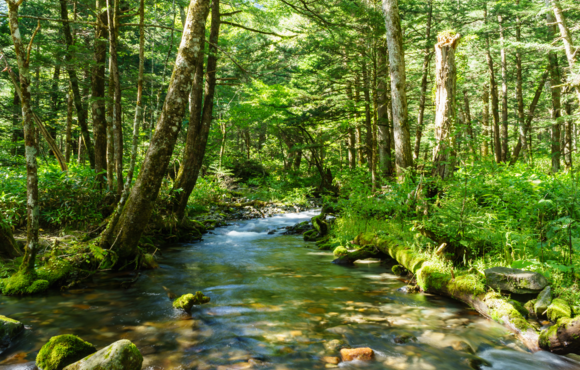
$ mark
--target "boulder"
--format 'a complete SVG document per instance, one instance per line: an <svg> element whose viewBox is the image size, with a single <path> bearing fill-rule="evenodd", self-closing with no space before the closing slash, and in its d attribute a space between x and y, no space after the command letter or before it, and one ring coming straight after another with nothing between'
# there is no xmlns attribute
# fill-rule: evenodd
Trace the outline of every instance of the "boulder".
<svg viewBox="0 0 580 370"><path fill-rule="evenodd" d="M36 365L43 370L62 370L67 366L76 362L96 352L96 348L91 344L74 335L66 334L63 335L52 337L41 349L36 358Z"/></svg>
<svg viewBox="0 0 580 370"><path fill-rule="evenodd" d="M571 309L567 302L564 300L559 298L555 298L549 306L547 310L547 315L549 320L553 322L557 322L561 318L571 318L572 314Z"/></svg>
<svg viewBox="0 0 580 370"><path fill-rule="evenodd" d="M346 362L355 360L364 361L371 361L374 357L374 351L370 348L358 348L354 349L341 349L340 354L341 352L342 361Z"/></svg>
<svg viewBox="0 0 580 370"><path fill-rule="evenodd" d="M548 308L552 302L552 295L551 288L552 287L548 286L543 290L542 290L538 296L537 300L534 305L534 309L535 315L539 317L544 314L544 313Z"/></svg>
<svg viewBox="0 0 580 370"><path fill-rule="evenodd" d="M141 370L143 361L143 358L140 352L134 344L128 340L120 340L79 361L72 364L66 367L65 370Z"/></svg>
<svg viewBox="0 0 580 370"><path fill-rule="evenodd" d="M537 293L543 290L548 284L548 282L544 276L539 273L504 267L495 267L490 269L485 270L485 275L487 280L487 284L492 288L517 294L526 294Z"/></svg>
<svg viewBox="0 0 580 370"><path fill-rule="evenodd" d="M0 349L8 347L11 344L12 340L22 333L24 330L24 326L21 322L14 320L0 314Z"/></svg>
<svg viewBox="0 0 580 370"><path fill-rule="evenodd" d="M187 311L191 310L194 305L199 305L210 302L210 298L206 296L202 293L198 291L195 295L190 293L191 294L186 294L180 297L173 302L173 307L177 309L181 309Z"/></svg>

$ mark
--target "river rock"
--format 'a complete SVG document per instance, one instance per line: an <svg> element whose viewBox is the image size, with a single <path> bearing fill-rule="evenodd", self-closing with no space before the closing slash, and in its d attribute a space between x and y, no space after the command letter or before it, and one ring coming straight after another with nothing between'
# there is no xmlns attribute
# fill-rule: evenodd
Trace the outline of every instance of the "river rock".
<svg viewBox="0 0 580 370"><path fill-rule="evenodd" d="M12 340L22 333L24 329L24 325L18 321L7 317L0 314L0 349L7 347L11 344Z"/></svg>
<svg viewBox="0 0 580 370"><path fill-rule="evenodd" d="M557 322L561 318L571 318L572 314L571 309L567 302L564 300L559 298L555 298L549 306L547 310L547 315L550 321Z"/></svg>
<svg viewBox="0 0 580 370"><path fill-rule="evenodd" d="M36 365L43 370L61 370L70 365L96 352L96 348L91 344L74 335L66 334L53 337L42 347L37 356L36 361Z"/></svg>
<svg viewBox="0 0 580 370"><path fill-rule="evenodd" d="M345 349L341 349L340 354L341 352L342 361L351 361L355 360L364 361L371 361L374 357L374 352L371 348L367 348Z"/></svg>
<svg viewBox="0 0 580 370"><path fill-rule="evenodd" d="M534 311L538 317L539 317L544 314L544 313L548 308L552 302L552 295L551 288L552 287L548 286L543 290L542 290L538 296L537 300L534 305Z"/></svg>
<svg viewBox="0 0 580 370"><path fill-rule="evenodd" d="M180 297L173 302L173 307L177 309L181 309L187 311L191 310L194 305L198 305L203 304L210 302L210 298L206 296L202 293L198 291L195 295L193 294L186 294Z"/></svg>
<svg viewBox="0 0 580 370"><path fill-rule="evenodd" d="M508 291L517 294L526 294L537 293L544 289L548 284L548 282L544 276L538 273L503 267L495 267L490 269L485 270L485 275L489 286L495 289L499 289L502 291Z"/></svg>
<svg viewBox="0 0 580 370"><path fill-rule="evenodd" d="M141 370L143 361L143 358L140 352L134 344L128 340L120 340L79 361L68 366L63 370Z"/></svg>
<svg viewBox="0 0 580 370"><path fill-rule="evenodd" d="M344 345L344 341L338 339L334 339L324 343L324 346L327 351L332 352L336 351L339 348Z"/></svg>

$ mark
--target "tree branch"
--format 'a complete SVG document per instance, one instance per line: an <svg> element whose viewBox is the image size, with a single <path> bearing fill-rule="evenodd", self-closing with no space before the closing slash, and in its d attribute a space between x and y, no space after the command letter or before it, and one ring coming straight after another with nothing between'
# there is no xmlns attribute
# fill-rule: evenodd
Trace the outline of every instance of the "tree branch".
<svg viewBox="0 0 580 370"><path fill-rule="evenodd" d="M275 37L286 38L292 38L296 37L296 35L288 36L282 35L272 32L261 31L259 30L254 29L235 23L224 21L220 23L229 25L235 27L241 28L249 31L266 35L277 36Z"/></svg>
<svg viewBox="0 0 580 370"><path fill-rule="evenodd" d="M41 27L40 22L39 20L37 26L37 27L33 33L31 39L27 48L26 65L28 65L30 61L30 55L34 39Z"/></svg>

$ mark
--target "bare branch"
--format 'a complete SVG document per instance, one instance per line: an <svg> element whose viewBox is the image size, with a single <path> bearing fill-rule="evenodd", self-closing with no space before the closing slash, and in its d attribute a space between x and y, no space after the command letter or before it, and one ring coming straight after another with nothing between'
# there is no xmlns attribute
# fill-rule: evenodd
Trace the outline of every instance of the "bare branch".
<svg viewBox="0 0 580 370"><path fill-rule="evenodd" d="M39 19L37 26L37 27L33 33L31 39L27 48L27 54L25 63L28 65L30 60L30 55L34 39L41 27L40 22L40 20Z"/></svg>
<svg viewBox="0 0 580 370"><path fill-rule="evenodd" d="M240 28L253 32L259 33L262 34L274 36L282 38L292 38L296 37L296 35L288 36L282 35L272 32L267 32L254 29L235 23L224 21L220 23Z"/></svg>

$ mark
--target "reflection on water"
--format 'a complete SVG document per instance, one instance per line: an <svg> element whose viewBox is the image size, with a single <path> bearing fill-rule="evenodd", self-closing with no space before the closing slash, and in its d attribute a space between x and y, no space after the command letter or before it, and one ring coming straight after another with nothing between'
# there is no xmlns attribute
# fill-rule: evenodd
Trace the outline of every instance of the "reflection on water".
<svg viewBox="0 0 580 370"><path fill-rule="evenodd" d="M311 249L298 237L267 233L310 218L315 214L307 212L244 222L217 230L200 243L176 246L163 253L160 269L146 273L129 289L122 289L120 285L130 274L104 275L84 288L63 293L53 291L48 296L17 298L0 297L0 312L26 323L29 328L16 345L0 355L0 369L32 369L37 350L53 335L73 333L101 348L121 338L134 341L144 355L146 369L239 369L250 368L279 369L323 369L335 366L330 359L338 354L331 341L337 340L351 347L372 347L376 353L376 361L366 364L351 362L338 365L346 368L362 366L368 369L580 369L580 363L544 352L532 354L511 334L501 326L478 316L476 312L448 299L420 294L407 294L400 290L404 285L386 267L375 263L346 267L331 264L332 254ZM212 299L210 304L194 308L191 316L173 309L163 286L178 294L201 290Z"/></svg>

